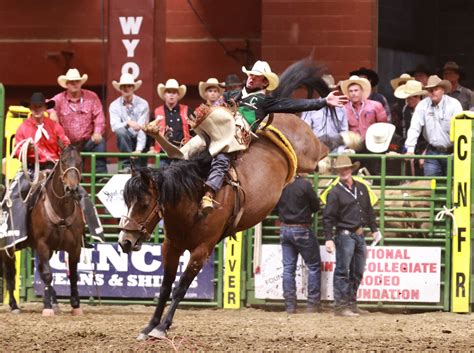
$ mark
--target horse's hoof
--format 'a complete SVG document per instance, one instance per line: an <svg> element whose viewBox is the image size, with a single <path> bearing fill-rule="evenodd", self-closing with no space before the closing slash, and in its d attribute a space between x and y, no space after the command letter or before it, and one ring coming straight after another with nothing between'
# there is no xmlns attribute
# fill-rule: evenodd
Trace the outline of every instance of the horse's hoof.
<svg viewBox="0 0 474 353"><path fill-rule="evenodd" d="M159 330L155 328L149 334L149 336L154 338L161 339L166 338L167 336L166 332L164 331Z"/></svg>
<svg viewBox="0 0 474 353"><path fill-rule="evenodd" d="M147 340L149 336L147 334L141 333L137 336L136 340L139 341L143 341Z"/></svg>
<svg viewBox="0 0 474 353"><path fill-rule="evenodd" d="M73 308L71 312L71 315L74 316L81 316L83 315L83 311L82 308Z"/></svg>
<svg viewBox="0 0 474 353"><path fill-rule="evenodd" d="M53 309L48 309L44 308L42 312L42 316L47 317L54 316L55 314Z"/></svg>
<svg viewBox="0 0 474 353"><path fill-rule="evenodd" d="M12 314L17 315L21 313L21 310L18 308L14 309L12 309L11 312Z"/></svg>
<svg viewBox="0 0 474 353"><path fill-rule="evenodd" d="M52 307L55 313L55 314L59 314L60 313L60 309L59 304L53 304Z"/></svg>

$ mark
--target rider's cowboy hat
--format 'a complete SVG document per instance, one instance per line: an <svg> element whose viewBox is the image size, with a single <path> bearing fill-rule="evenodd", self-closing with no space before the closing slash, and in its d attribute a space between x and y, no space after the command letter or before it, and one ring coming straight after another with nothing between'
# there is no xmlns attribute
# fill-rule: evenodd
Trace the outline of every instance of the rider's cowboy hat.
<svg viewBox="0 0 474 353"><path fill-rule="evenodd" d="M370 82L372 87L374 87L378 84L379 80L379 76L378 75L374 70L363 67L361 67L357 70L355 70L349 73L350 76L365 76Z"/></svg>
<svg viewBox="0 0 474 353"><path fill-rule="evenodd" d="M217 88L218 89L220 94L222 94L225 90L221 87L225 84L223 82L219 82L216 78L209 78L206 82L200 81L199 83L198 90L199 88L199 93L202 99L206 100L205 93L208 88L213 87Z"/></svg>
<svg viewBox="0 0 474 353"><path fill-rule="evenodd" d="M404 84L408 81L410 80L414 80L415 78L408 74L407 73L403 73L398 77L391 80L390 83L394 91L395 90L401 85Z"/></svg>
<svg viewBox="0 0 474 353"><path fill-rule="evenodd" d="M428 79L427 84L422 88L427 89L438 87L442 87L445 91L445 93L446 93L450 92L452 87L451 83L447 80L443 80L439 77L436 75L431 75Z"/></svg>
<svg viewBox="0 0 474 353"><path fill-rule="evenodd" d="M22 102L22 105L26 107L31 107L31 105L36 104L41 105L45 105L47 109L51 109L55 107L55 102L54 100L50 100L46 101L45 97L42 92L36 92L32 94L32 95L29 102Z"/></svg>
<svg viewBox="0 0 474 353"><path fill-rule="evenodd" d="M88 79L88 75L84 74L81 76L78 70L74 68L72 68L67 71L66 75L60 75L57 79L58 84L63 88L67 88L67 84L66 86L67 81L81 81L81 85L85 83Z"/></svg>
<svg viewBox="0 0 474 353"><path fill-rule="evenodd" d="M266 90L270 91L274 90L278 87L279 83L279 79L278 75L272 72L270 66L266 61L262 61L258 60L253 66L251 70L248 70L243 66L241 71L248 75L252 75L263 76L268 80L269 84Z"/></svg>
<svg viewBox="0 0 474 353"><path fill-rule="evenodd" d="M157 90L159 97L163 100L165 100L164 95L165 91L169 89L176 90L178 91L178 100L182 99L186 93L187 89L185 85L179 85L176 79L168 79L164 85L161 83L157 86Z"/></svg>
<svg viewBox="0 0 474 353"><path fill-rule="evenodd" d="M374 153L382 153L387 151L395 131L395 125L388 123L373 123L367 130L365 140L367 149Z"/></svg>
<svg viewBox="0 0 474 353"><path fill-rule="evenodd" d="M123 73L120 78L120 81L118 82L114 80L112 82L113 87L118 91L120 91L120 86L123 85L133 85L134 87L134 91L138 90L141 86L142 84L142 80L135 81L134 76L129 73Z"/></svg>
<svg viewBox="0 0 474 353"><path fill-rule="evenodd" d="M462 67L459 66L456 62L452 61L447 61L449 62L446 62L442 69L443 76L446 70L451 70L457 73L461 79L465 78L465 73Z"/></svg>
<svg viewBox="0 0 474 353"><path fill-rule="evenodd" d="M333 166L333 170L337 172L340 169L351 167L354 171L360 167L360 162L356 162L352 163L351 159L346 155L344 154L340 154L336 159Z"/></svg>
<svg viewBox="0 0 474 353"><path fill-rule="evenodd" d="M362 88L363 94L363 98L364 100L368 98L371 92L371 85L368 79L359 77L359 76L354 75L349 78L349 79L342 82L341 85L341 89L344 95L348 96L348 90L349 86L353 84L357 84L361 86Z"/></svg>
<svg viewBox="0 0 474 353"><path fill-rule="evenodd" d="M405 99L409 97L425 95L427 94L427 91L423 90L423 87L421 82L414 80L409 80L404 84L396 88L394 93L395 97L402 99Z"/></svg>

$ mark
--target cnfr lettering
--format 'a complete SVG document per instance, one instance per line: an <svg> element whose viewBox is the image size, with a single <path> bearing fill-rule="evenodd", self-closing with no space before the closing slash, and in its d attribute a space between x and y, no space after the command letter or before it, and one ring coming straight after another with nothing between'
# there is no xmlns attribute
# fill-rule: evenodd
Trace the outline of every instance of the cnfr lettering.
<svg viewBox="0 0 474 353"><path fill-rule="evenodd" d="M468 140L466 136L464 135L460 135L457 141L458 148L457 149L458 159L460 160L464 160L466 159L468 155L467 148L462 149L461 145L463 141L465 145L466 144L468 143Z"/></svg>

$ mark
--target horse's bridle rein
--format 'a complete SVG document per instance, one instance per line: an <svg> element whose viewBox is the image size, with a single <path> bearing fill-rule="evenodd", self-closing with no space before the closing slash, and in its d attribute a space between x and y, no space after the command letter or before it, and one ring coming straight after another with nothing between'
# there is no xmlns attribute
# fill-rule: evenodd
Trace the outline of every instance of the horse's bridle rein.
<svg viewBox="0 0 474 353"><path fill-rule="evenodd" d="M60 174L59 178L64 185L64 179L66 174L70 171L75 171L77 174L79 182L81 179L81 174L80 170L76 167L70 167L66 168L63 172L62 162L60 159L57 163L59 164L59 170ZM62 195L64 196L57 195L55 191L53 186L52 191L53 193L56 198L61 199L67 196L68 195Z"/></svg>
<svg viewBox="0 0 474 353"><path fill-rule="evenodd" d="M136 232L145 236L145 240L147 241L151 238L154 227L150 230L150 224L156 224L162 217L162 208L157 201L157 203L152 210L143 222L138 222L128 216L122 216L118 229L122 231Z"/></svg>

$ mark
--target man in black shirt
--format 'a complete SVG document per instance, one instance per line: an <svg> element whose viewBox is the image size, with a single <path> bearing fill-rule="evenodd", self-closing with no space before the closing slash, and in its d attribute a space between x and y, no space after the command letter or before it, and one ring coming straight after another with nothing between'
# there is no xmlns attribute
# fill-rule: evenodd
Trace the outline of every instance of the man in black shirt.
<svg viewBox="0 0 474 353"><path fill-rule="evenodd" d="M308 269L307 312L319 312L321 309L320 305L321 267L319 244L311 228L312 214L319 210L319 200L310 182L300 175L297 175L295 181L287 186L283 190L282 195L277 206L280 222L281 220L280 239L282 247L283 273L283 293L285 300L285 304L287 313L296 313L296 294L295 273L298 256L300 253Z"/></svg>
<svg viewBox="0 0 474 353"><path fill-rule="evenodd" d="M347 155L339 155L336 160L334 168L341 180L329 192L323 215L323 229L326 240L326 248L329 253L336 251L336 265L334 273L334 288L335 314L339 316L358 316L367 312L360 309L356 305L358 289L364 273L366 258L366 246L363 227L369 226L375 239L380 239L380 234L377 228L375 215L366 185L353 179L352 172L360 166L359 162L353 163Z"/></svg>

